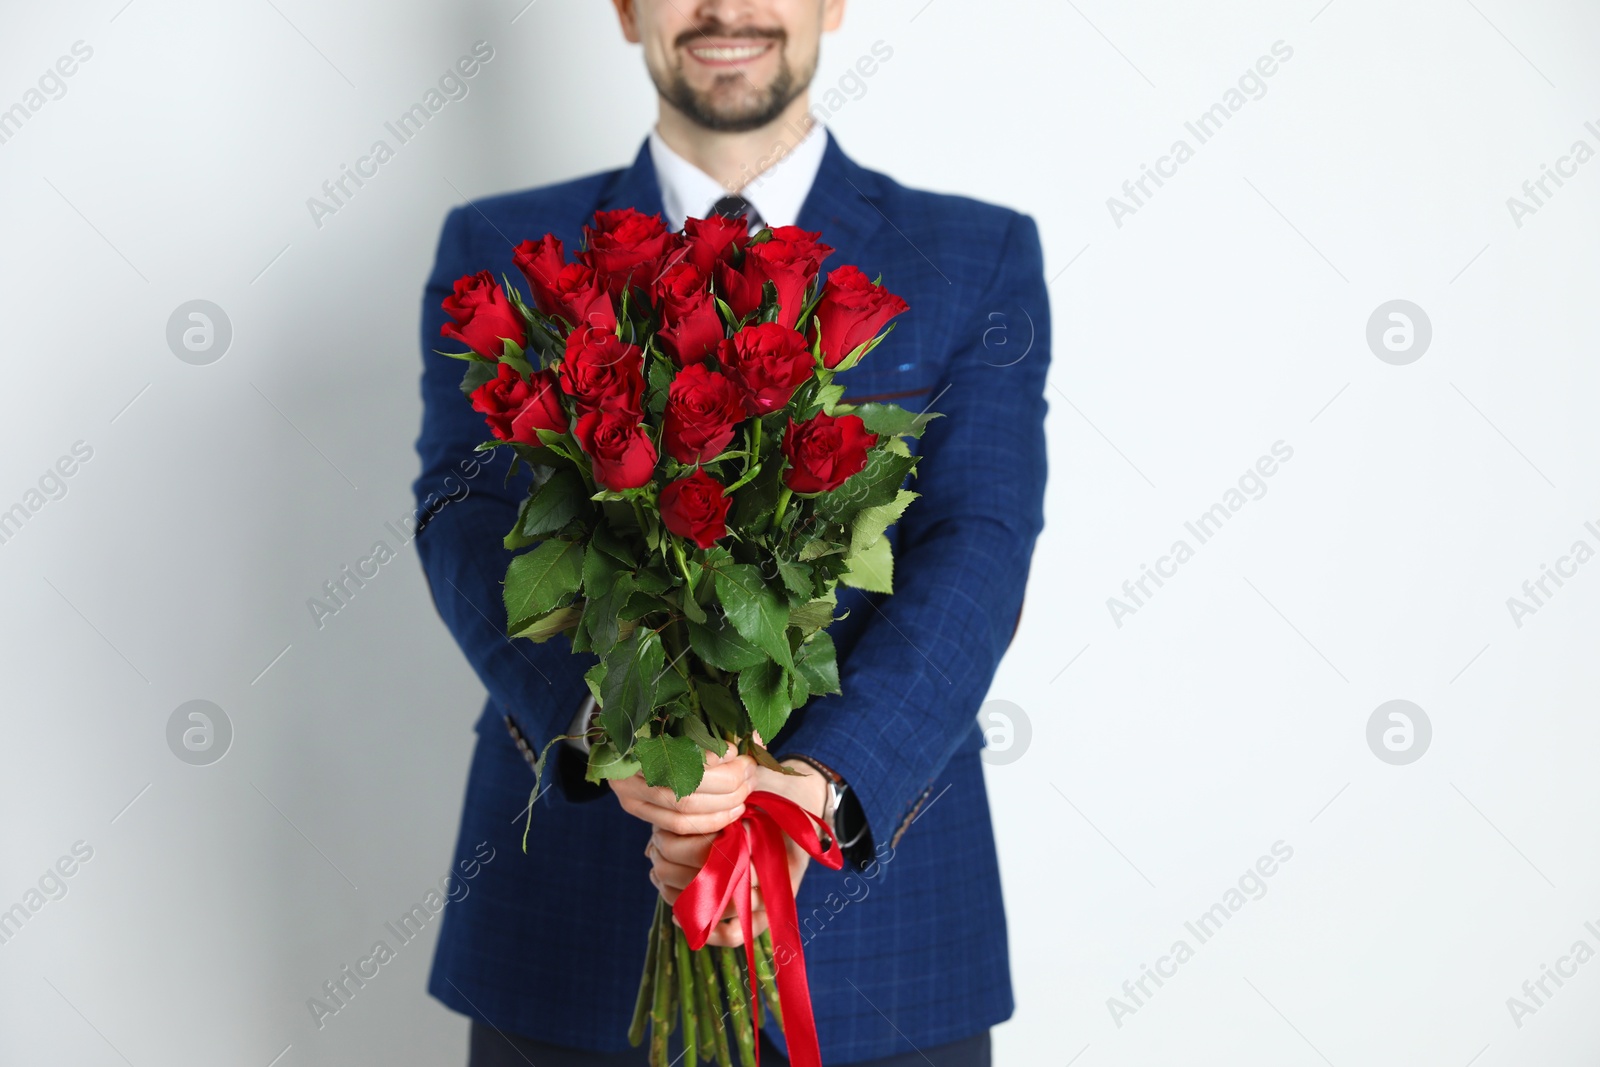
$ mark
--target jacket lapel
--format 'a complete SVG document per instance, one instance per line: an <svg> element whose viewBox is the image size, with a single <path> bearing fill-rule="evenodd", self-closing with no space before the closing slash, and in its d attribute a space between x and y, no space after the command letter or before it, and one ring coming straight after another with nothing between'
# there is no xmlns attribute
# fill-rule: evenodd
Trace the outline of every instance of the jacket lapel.
<svg viewBox="0 0 1600 1067"><path fill-rule="evenodd" d="M866 250L866 244L883 221L883 216L872 200L880 191L876 176L856 164L845 155L830 131L826 131L827 142L818 172L800 214L799 224L802 229L814 232L821 231L824 241L843 253L836 262L850 262Z"/></svg>
<svg viewBox="0 0 1600 1067"><path fill-rule="evenodd" d="M650 153L648 137L642 144L631 166L618 172L601 197L596 210L612 210L631 207L646 215L662 213L663 208L659 183ZM592 219L584 219L585 224Z"/></svg>

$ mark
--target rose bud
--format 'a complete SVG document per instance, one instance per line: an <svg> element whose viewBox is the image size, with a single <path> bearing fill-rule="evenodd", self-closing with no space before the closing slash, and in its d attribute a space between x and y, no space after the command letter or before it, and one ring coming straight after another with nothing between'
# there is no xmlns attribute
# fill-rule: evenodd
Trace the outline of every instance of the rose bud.
<svg viewBox="0 0 1600 1067"><path fill-rule="evenodd" d="M745 246L749 235L745 219L713 216L706 219L686 219L684 229L686 259L709 278L717 262L730 262L734 254Z"/></svg>
<svg viewBox="0 0 1600 1067"><path fill-rule="evenodd" d="M783 474L784 485L797 494L815 494L833 490L866 466L868 458L867 451L878 441L878 436L865 430L862 420L856 415L831 416L820 412L804 422L797 423L790 419L780 448L789 462Z"/></svg>
<svg viewBox="0 0 1600 1067"><path fill-rule="evenodd" d="M707 276L691 263L681 263L668 269L655 286L656 299L662 310L662 324L657 333L667 354L681 366L698 362L711 353L724 338L725 329L709 287Z"/></svg>
<svg viewBox="0 0 1600 1067"><path fill-rule="evenodd" d="M719 539L727 534L726 519L731 503L722 485L698 468L687 477L671 482L662 488L658 502L663 523L669 531L692 542L701 549L708 549Z"/></svg>
<svg viewBox="0 0 1600 1067"><path fill-rule="evenodd" d="M624 410L603 409L588 411L578 416L573 433L590 458L595 482L604 489L615 491L640 487L650 482L658 457L657 451L637 413Z"/></svg>
<svg viewBox="0 0 1600 1067"><path fill-rule="evenodd" d="M476 274L464 276L455 282L451 296L445 298L441 305L453 321L441 325L440 335L460 341L477 354L490 359L498 359L504 351L504 340L509 339L521 347L527 338L520 317L488 270Z"/></svg>
<svg viewBox="0 0 1600 1067"><path fill-rule="evenodd" d="M663 443L668 454L681 463L691 464L711 461L725 449L745 416L743 397L737 385L723 374L710 370L702 363L695 363L679 371L670 385L663 420Z"/></svg>
<svg viewBox="0 0 1600 1067"><path fill-rule="evenodd" d="M875 338L889 320L908 309L907 302L880 285L876 285L854 266L846 265L833 270L828 276L814 313L812 337L821 337L821 353L825 367L833 369L859 347Z"/></svg>
<svg viewBox="0 0 1600 1067"><path fill-rule="evenodd" d="M561 404L556 375L548 370L535 372L528 381L509 364L500 363L496 378L484 383L471 394L471 407L485 415L492 433L498 439L539 445L537 430L542 429L565 433L568 423L567 415Z"/></svg>
<svg viewBox="0 0 1600 1067"><path fill-rule="evenodd" d="M786 406L798 386L814 374L815 363L801 336L794 330L775 323L765 323L745 327L732 337L724 340L718 350L718 360L743 391L747 410L753 414L763 415Z"/></svg>
<svg viewBox="0 0 1600 1067"><path fill-rule="evenodd" d="M573 398L581 411L603 408L613 408L633 412L637 421L643 393L642 350L636 346L624 343L610 330L580 327L569 335L563 360L560 365L560 381L563 391Z"/></svg>
<svg viewBox="0 0 1600 1067"><path fill-rule="evenodd" d="M557 277L566 263L562 241L547 233L538 243L525 239L513 249L513 262L529 284L534 306L546 314L555 314L555 309L549 298Z"/></svg>
<svg viewBox="0 0 1600 1067"><path fill-rule="evenodd" d="M678 245L678 236L667 231L659 215L646 216L631 207L614 211L596 211L594 226L584 226L587 249L578 257L594 269L601 283L614 296L619 296L630 284L649 289Z"/></svg>
<svg viewBox="0 0 1600 1067"><path fill-rule="evenodd" d="M736 316L743 317L760 308L764 282L771 281L776 289L779 307L778 323L791 328L795 325L804 304L806 290L818 275L822 260L834 250L816 240L819 234L804 231L793 225L773 229L771 240L747 246L742 266L737 270L727 263L717 268L717 279L725 299Z"/></svg>
<svg viewBox="0 0 1600 1067"><path fill-rule="evenodd" d="M588 325L604 329L614 329L616 324L615 312L609 293L600 283L593 269L583 264L569 264L564 261L562 242L548 234L538 243L524 241L513 250L513 261L528 282L535 307L546 315L559 316L572 325Z"/></svg>

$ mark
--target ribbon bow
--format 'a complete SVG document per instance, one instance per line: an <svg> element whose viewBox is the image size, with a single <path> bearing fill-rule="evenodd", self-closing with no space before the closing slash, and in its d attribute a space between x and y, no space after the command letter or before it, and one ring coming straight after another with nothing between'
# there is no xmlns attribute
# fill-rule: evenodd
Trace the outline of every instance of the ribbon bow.
<svg viewBox="0 0 1600 1067"><path fill-rule="evenodd" d="M828 828L822 820L789 799L769 791L753 791L746 800L743 815L718 833L705 866L674 902L673 910L692 949L701 949L733 899L743 935L751 997L750 1018L759 1038L756 999L758 995L751 892L752 868L762 884L773 939L775 979L793 1067L822 1067L805 968L793 888L789 881L784 835L796 841L812 858L834 870L842 869L842 854L831 838L825 846L820 837ZM754 1053L759 1067L759 1040Z"/></svg>

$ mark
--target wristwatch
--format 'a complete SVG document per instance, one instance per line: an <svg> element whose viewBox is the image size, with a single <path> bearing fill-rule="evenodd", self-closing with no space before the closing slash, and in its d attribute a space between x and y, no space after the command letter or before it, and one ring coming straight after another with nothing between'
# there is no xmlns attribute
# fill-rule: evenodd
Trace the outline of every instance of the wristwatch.
<svg viewBox="0 0 1600 1067"><path fill-rule="evenodd" d="M870 839L864 813L857 798L840 775L830 767L811 757L797 754L785 758L797 759L815 768L829 787L822 820L828 825L836 843L845 857L860 864L859 855L864 844L867 856L871 856Z"/></svg>

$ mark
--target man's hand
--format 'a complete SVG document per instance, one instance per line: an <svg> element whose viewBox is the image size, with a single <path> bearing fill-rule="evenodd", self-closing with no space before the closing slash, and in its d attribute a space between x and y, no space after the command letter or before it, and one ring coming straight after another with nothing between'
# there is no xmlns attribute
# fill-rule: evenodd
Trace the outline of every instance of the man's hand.
<svg viewBox="0 0 1600 1067"><path fill-rule="evenodd" d="M764 790L783 795L820 817L826 804L827 782L808 764L796 759L783 762L800 774L787 775L759 767L750 756L730 756L720 758L708 756L706 773L699 790L679 802L668 789L645 786L642 776L610 782L626 810L652 824L654 831L645 852L652 860L651 880L670 906L698 874L715 846L716 833L739 817L750 791ZM732 903L721 922L708 938L708 945L742 946L744 937ZM797 892L810 858L795 842L785 840L790 882ZM758 879L752 879L753 931L758 935L768 928L768 919Z"/></svg>
<svg viewBox="0 0 1600 1067"><path fill-rule="evenodd" d="M625 779L610 779L608 783L624 810L656 828L678 835L713 835L743 814L744 801L754 788L755 773L760 770L753 757L737 755L731 746L721 758L706 752L706 764L701 783L694 793L678 800L669 787L648 787L641 773Z"/></svg>

